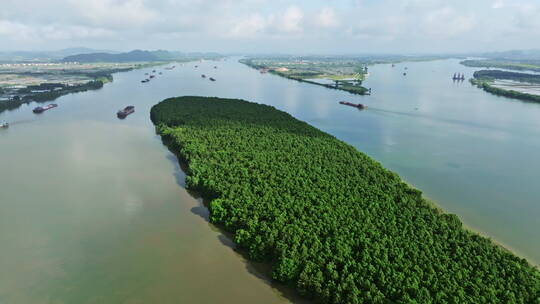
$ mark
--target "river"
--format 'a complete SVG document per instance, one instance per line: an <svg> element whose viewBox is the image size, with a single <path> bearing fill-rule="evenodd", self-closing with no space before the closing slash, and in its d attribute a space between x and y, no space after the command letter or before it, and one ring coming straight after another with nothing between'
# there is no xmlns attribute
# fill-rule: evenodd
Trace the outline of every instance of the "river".
<svg viewBox="0 0 540 304"><path fill-rule="evenodd" d="M493 96L466 83L453 83L450 78L456 71L471 76L474 69L461 66L454 60L372 66L365 85L373 90L373 96L360 96L260 73L239 63L233 60L187 64L163 72L148 84L139 83L147 69L115 74L113 82L98 90L64 96L54 101L60 106L37 116L30 111L36 104L24 105L18 109L0 114L0 120L11 121L11 127L0 132L0 303L212 303L223 302L246 303L301 303L286 290L272 285L260 272L261 267L248 262L234 250L230 239L207 222L207 211L199 200L184 189L184 175L175 157L163 145L149 119L149 108L164 98L185 95L198 95L237 98L273 105L353 145L396 172L447 211L455 213L469 226L489 236L533 262L540 262L540 188L536 186L540 163L536 158L540 147L540 105ZM135 105L137 111L124 120L117 119L114 112L127 105ZM337 103L341 100L365 103L371 108L363 112ZM218 80L214 82L199 77L203 73ZM407 76L402 75L407 65Z"/></svg>

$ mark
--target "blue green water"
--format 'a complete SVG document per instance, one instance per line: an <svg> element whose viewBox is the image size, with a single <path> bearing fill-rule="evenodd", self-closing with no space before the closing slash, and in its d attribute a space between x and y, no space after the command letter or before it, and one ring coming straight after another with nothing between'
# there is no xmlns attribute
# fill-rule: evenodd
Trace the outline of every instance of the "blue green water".
<svg viewBox="0 0 540 304"><path fill-rule="evenodd" d="M149 108L164 98L185 95L197 95L239 98L273 105L355 146L398 173L449 212L457 213L464 222L535 262L540 262L540 190L536 185L540 164L536 157L540 147L540 104L524 103L490 95L464 82L454 84L450 78L457 71L470 76L475 69L463 67L455 60L373 66L365 85L372 88L373 95L364 97L264 74L229 59L225 61L187 64L165 72L149 83L141 84L145 70L116 74L114 81L100 90L65 96L55 101L59 107L39 115L32 114L33 104L0 114L0 119L12 122L9 129L0 131L0 245L0 303L209 303L224 302L247 303L285 303L299 300L270 285L256 266L247 262L233 250L230 240L206 221L207 209L184 189L184 175L174 158L162 144L149 119ZM127 105L135 105L137 111L124 120L117 120L115 112ZM370 108L364 112L337 103L342 100L367 104ZM203 73L218 80L214 83L200 77ZM407 76L401 75L406 65L408 69Z"/></svg>

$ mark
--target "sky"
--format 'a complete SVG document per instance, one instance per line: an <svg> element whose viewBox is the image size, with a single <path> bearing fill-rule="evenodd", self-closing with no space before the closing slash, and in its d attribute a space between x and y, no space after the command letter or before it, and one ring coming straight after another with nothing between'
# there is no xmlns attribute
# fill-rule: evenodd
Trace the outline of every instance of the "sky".
<svg viewBox="0 0 540 304"><path fill-rule="evenodd" d="M540 49L540 0L283 0L21 0L0 0L0 51L19 50L52 50L73 47L86 47L124 51L135 49L166 49L170 50L257 53L343 54L376 53L411 54L476 52L518 49Z"/></svg>

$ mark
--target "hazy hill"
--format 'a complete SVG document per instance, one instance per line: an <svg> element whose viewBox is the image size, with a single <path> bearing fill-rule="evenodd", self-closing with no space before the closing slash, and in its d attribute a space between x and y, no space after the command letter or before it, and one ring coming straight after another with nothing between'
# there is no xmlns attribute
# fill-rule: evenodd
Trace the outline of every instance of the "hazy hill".
<svg viewBox="0 0 540 304"><path fill-rule="evenodd" d="M481 56L491 59L508 60L516 61L527 60L540 60L540 50L509 50L511 51L492 52L481 54Z"/></svg>
<svg viewBox="0 0 540 304"><path fill-rule="evenodd" d="M186 57L186 54L178 52L172 52L161 50L154 51L138 50L134 50L129 52L114 54L102 52L98 53L80 54L69 56L62 59L63 62L79 62L83 63L104 62L125 62L162 61L173 60Z"/></svg>
<svg viewBox="0 0 540 304"><path fill-rule="evenodd" d="M68 48L59 50L45 51L12 51L0 52L0 61L9 62L16 62L37 61L42 62L58 60L68 56L79 54L84 54L100 52L109 52L109 51L93 49L89 48L77 47L79 48Z"/></svg>

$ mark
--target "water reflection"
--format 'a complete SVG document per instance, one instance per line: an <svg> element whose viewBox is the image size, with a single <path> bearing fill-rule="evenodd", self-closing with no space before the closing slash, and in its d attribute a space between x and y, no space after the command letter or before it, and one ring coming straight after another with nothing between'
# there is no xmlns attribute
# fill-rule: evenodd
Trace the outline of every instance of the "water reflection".
<svg viewBox="0 0 540 304"><path fill-rule="evenodd" d="M372 66L366 86L373 88L373 96L364 97L260 73L231 60L219 64L219 70L214 72L212 63L201 63L197 70L188 65L167 72L149 84L140 84L141 70L115 75L115 81L100 90L65 96L57 100L59 107L39 117L31 113L32 105L1 113L0 120L12 121L12 127L0 132L0 240L3 249L0 258L0 302L32 304L48 299L61 303L214 303L228 301L239 303L286 303L298 300L264 280L265 269L248 262L230 247L230 238L208 223L208 212L201 200L185 190L185 176L175 156L166 150L149 119L149 107L165 98L182 95L197 95L239 98L272 105L314 125L357 147L422 190L447 210L458 214L469 225L489 235L534 261L540 261L540 222L539 189L536 184L540 167L537 156L540 145L540 105L518 102L488 94L466 83L454 85L448 76L458 70L470 75L474 69L461 67L456 60L406 64L409 68L406 78L401 75L403 64L393 69L387 65ZM114 113L128 103L136 106L136 112L123 121L118 120ZM337 104L341 99L370 106L366 112ZM201 81L200 73L216 75L217 82Z"/></svg>

